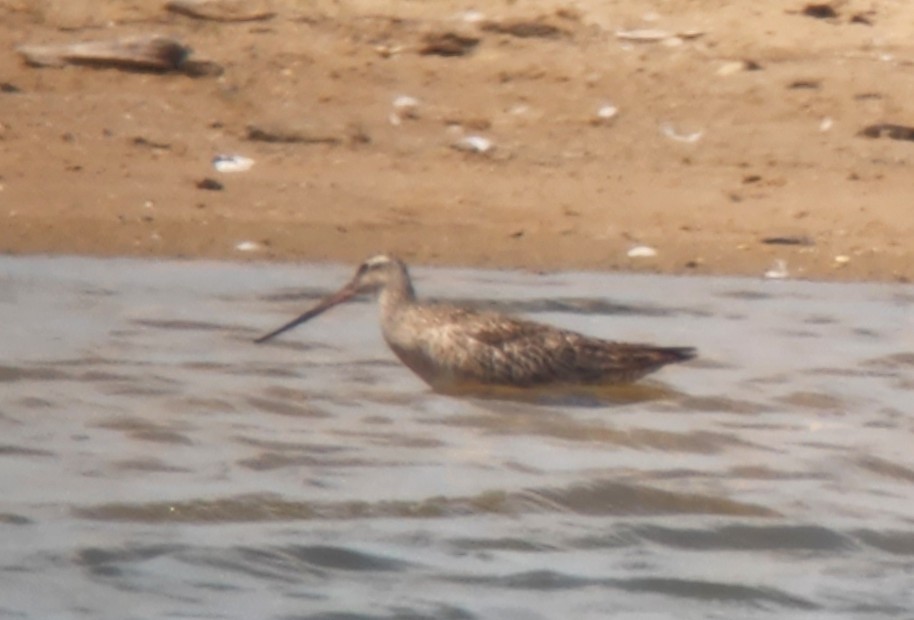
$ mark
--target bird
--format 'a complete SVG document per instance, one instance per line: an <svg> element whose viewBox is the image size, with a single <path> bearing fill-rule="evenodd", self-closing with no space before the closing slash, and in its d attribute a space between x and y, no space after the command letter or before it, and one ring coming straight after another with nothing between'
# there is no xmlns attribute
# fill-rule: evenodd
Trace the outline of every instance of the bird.
<svg viewBox="0 0 914 620"><path fill-rule="evenodd" d="M388 346L403 363L434 390L447 393L466 387L547 388L561 386L610 386L632 383L666 365L693 359L697 353L693 347L668 347L604 340L561 328L495 312L478 310L457 305L421 301L417 298L407 265L395 255L379 254L364 260L348 283L293 320L253 341L263 343L362 293L378 294L381 329Z"/></svg>

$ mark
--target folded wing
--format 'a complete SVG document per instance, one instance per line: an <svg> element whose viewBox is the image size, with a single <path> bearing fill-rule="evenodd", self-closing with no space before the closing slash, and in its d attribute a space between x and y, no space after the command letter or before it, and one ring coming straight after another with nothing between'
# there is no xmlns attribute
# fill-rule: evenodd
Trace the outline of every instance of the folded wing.
<svg viewBox="0 0 914 620"><path fill-rule="evenodd" d="M632 381L658 369L667 364L691 359L696 354L692 348L664 347L608 341L537 323L498 315L454 309L465 316L451 318L441 338L449 343L452 355L445 356L449 361L450 371L456 378L484 383L532 386L551 383L606 384Z"/></svg>

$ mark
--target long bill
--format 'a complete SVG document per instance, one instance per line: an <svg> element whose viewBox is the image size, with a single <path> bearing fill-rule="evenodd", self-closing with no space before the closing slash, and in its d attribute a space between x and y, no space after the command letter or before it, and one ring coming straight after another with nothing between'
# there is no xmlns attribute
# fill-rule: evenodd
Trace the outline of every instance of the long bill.
<svg viewBox="0 0 914 620"><path fill-rule="evenodd" d="M267 341L321 314L332 307L348 300L357 294L359 290L355 282L351 282L337 292L323 299L316 305L298 317L269 333L254 340L255 343L259 344Z"/></svg>

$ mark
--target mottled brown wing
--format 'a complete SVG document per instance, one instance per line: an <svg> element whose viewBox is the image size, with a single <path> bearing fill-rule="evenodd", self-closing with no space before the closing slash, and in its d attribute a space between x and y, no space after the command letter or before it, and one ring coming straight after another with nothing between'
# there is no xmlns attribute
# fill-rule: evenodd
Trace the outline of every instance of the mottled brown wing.
<svg viewBox="0 0 914 620"><path fill-rule="evenodd" d="M592 338L573 332L533 322L492 314L466 312L469 314L460 321L462 336L473 341L474 357L478 371L476 379L486 382L529 386L550 383L582 383L586 384L624 382L634 380L666 364L694 357L694 350L686 348L665 348L646 345L621 343Z"/></svg>

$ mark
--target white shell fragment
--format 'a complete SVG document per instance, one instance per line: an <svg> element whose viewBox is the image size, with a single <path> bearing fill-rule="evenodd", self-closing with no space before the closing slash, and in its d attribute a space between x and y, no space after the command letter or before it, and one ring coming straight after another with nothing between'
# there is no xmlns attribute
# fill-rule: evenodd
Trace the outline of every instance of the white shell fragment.
<svg viewBox="0 0 914 620"><path fill-rule="evenodd" d="M657 255L657 251L653 248L649 246L643 245L633 246L627 253L627 256L633 258L642 258L653 257Z"/></svg>
<svg viewBox="0 0 914 620"><path fill-rule="evenodd" d="M419 100L413 97L405 95L399 95L392 101L393 111L390 115L389 120L392 125L398 126L402 123L403 119L415 119L419 117Z"/></svg>
<svg viewBox="0 0 914 620"><path fill-rule="evenodd" d="M826 117L821 120L819 127L820 132L827 132L833 127L834 123L833 119L830 117Z"/></svg>
<svg viewBox="0 0 914 620"><path fill-rule="evenodd" d="M475 10L467 10L457 15L458 20L462 21L469 24L474 24L482 22L485 18L485 16L482 12Z"/></svg>
<svg viewBox="0 0 914 620"><path fill-rule="evenodd" d="M764 277L767 279L784 279L789 277L786 261L781 259L777 259L769 270L764 273Z"/></svg>
<svg viewBox="0 0 914 620"><path fill-rule="evenodd" d="M396 110L405 116L416 111L419 105L419 100L413 97L406 95L400 95L395 97L392 104L395 110Z"/></svg>
<svg viewBox="0 0 914 620"><path fill-rule="evenodd" d="M255 164L254 160L240 155L233 155L221 154L215 156L212 161L212 165L216 171L226 173L243 172L248 170Z"/></svg>
<svg viewBox="0 0 914 620"><path fill-rule="evenodd" d="M652 43L661 42L666 45L673 46L681 45L683 41L697 38L703 36L704 32L697 30L689 30L678 32L673 32L657 29L635 29L633 30L618 30L615 34L619 40L634 43Z"/></svg>
<svg viewBox="0 0 914 620"><path fill-rule="evenodd" d="M495 147L492 141L481 136L475 135L470 135L462 138L452 145L455 149L466 152L470 152L483 154L492 150Z"/></svg>
<svg viewBox="0 0 914 620"><path fill-rule="evenodd" d="M260 21L269 19L276 14L269 9L269 3L263 0L258 1L244 0L172 0L165 4L165 9L171 12L198 19L222 22L233 22Z"/></svg>
<svg viewBox="0 0 914 620"><path fill-rule="evenodd" d="M611 104L604 104L598 108L596 115L598 119L605 121L609 120L613 118L618 115L619 111L617 107Z"/></svg>
<svg viewBox="0 0 914 620"><path fill-rule="evenodd" d="M663 134L672 140L685 143L697 143L703 136L704 132L700 131L684 134L677 131L670 122L666 122L661 124L660 128Z"/></svg>
<svg viewBox="0 0 914 620"><path fill-rule="evenodd" d="M720 66L716 72L720 76L728 76L745 71L747 66L745 61L731 61Z"/></svg>
<svg viewBox="0 0 914 620"><path fill-rule="evenodd" d="M260 245L258 243L251 241L244 241L237 244L236 243L235 250L243 252L248 252L255 251L260 249Z"/></svg>
<svg viewBox="0 0 914 620"><path fill-rule="evenodd" d="M834 257L834 262L839 265L844 265L848 264L851 260L849 256L845 255L839 255Z"/></svg>
<svg viewBox="0 0 914 620"><path fill-rule="evenodd" d="M615 33L616 37L621 40L635 42L658 42L676 35L672 33L664 30L654 29L636 29L634 30L620 30Z"/></svg>

